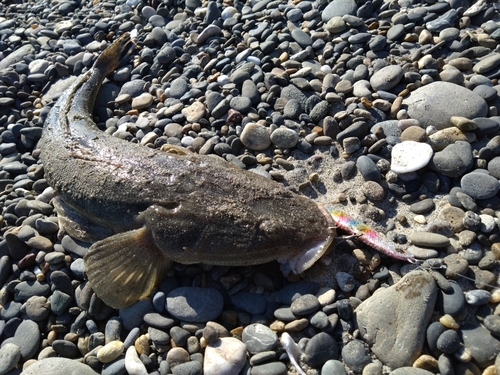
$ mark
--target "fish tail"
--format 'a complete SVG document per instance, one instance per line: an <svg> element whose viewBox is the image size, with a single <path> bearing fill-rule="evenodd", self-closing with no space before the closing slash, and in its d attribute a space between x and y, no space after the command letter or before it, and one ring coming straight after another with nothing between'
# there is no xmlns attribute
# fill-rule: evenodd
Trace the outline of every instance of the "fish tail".
<svg viewBox="0 0 500 375"><path fill-rule="evenodd" d="M102 71L105 77L110 74L119 66L121 62L131 54L135 47L135 43L133 41L129 32L126 32L113 42L109 47L105 49L102 53L97 59L94 66L96 70Z"/></svg>

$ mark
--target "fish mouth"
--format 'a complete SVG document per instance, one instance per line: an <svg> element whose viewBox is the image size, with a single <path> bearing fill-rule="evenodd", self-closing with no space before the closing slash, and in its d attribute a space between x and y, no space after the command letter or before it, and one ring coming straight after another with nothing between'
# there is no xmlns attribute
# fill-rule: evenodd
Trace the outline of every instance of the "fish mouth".
<svg viewBox="0 0 500 375"><path fill-rule="evenodd" d="M336 236L335 224L331 215L322 204L317 204L320 211L325 217L327 224L322 233L319 237L311 242L307 249L300 253L293 256L283 257L279 258L278 261L281 265L280 267L285 277L291 272L297 274L302 273L308 269L322 257L328 249Z"/></svg>

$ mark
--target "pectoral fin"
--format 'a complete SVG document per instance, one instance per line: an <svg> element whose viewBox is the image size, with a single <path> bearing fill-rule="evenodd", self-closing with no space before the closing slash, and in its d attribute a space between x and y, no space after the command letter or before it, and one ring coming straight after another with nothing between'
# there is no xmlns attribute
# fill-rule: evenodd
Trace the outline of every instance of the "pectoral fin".
<svg viewBox="0 0 500 375"><path fill-rule="evenodd" d="M95 293L108 305L114 308L124 308L149 295L152 290L165 276L172 263L155 245L147 228L139 229L117 234L93 244L84 258L85 269L90 283Z"/></svg>

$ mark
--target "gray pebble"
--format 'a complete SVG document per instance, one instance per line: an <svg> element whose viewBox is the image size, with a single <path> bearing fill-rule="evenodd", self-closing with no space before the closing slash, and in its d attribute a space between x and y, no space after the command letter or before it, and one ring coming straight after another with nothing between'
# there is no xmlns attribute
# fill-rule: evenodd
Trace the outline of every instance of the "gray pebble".
<svg viewBox="0 0 500 375"><path fill-rule="evenodd" d="M475 199L485 199L493 197L499 191L500 187L499 181L494 177L487 174L481 173L476 173L472 172L467 174L463 176L460 182L462 189L470 196Z"/></svg>
<svg viewBox="0 0 500 375"><path fill-rule="evenodd" d="M173 316L178 319L190 322L205 322L216 319L222 311L223 305L223 298L219 291L211 288L189 287L180 287L169 293L166 300L166 310Z"/></svg>
<svg viewBox="0 0 500 375"><path fill-rule="evenodd" d="M339 350L338 345L334 338L330 335L324 332L322 332L315 335L308 341L306 346L304 350L305 358L306 363L315 368L319 368L324 365L325 362L331 359L339 359Z"/></svg>
<svg viewBox="0 0 500 375"><path fill-rule="evenodd" d="M412 243L418 246L421 246L433 248L437 247L438 248L443 248L449 246L450 240L446 237L442 235L436 233L422 232L415 232L410 233L409 239Z"/></svg>
<svg viewBox="0 0 500 375"><path fill-rule="evenodd" d="M5 374L16 367L21 359L21 355L20 348L16 345L12 343L7 343L0 348L0 374Z"/></svg>
<svg viewBox="0 0 500 375"><path fill-rule="evenodd" d="M42 375L46 374L57 375L98 375L92 368L85 364L65 358L57 357L55 358L48 358L36 362L31 365L22 372L23 375Z"/></svg>
<svg viewBox="0 0 500 375"><path fill-rule="evenodd" d="M30 359L34 356L38 349L41 341L40 336L40 331L37 323L33 321L29 320L24 320L20 324L15 331L14 336L3 341L2 346L6 345L7 343L11 343L16 345L20 348L20 352L23 359L26 360Z"/></svg>
<svg viewBox="0 0 500 375"><path fill-rule="evenodd" d="M272 350L276 346L278 342L278 338L275 332L274 332L268 327L262 324L257 323L246 326L242 333L242 342L246 345L247 349L250 353L254 354L265 351Z"/></svg>
<svg viewBox="0 0 500 375"><path fill-rule="evenodd" d="M290 308L292 313L297 316L301 316L308 315L316 311L320 306L319 302L317 297L311 294L306 294L301 296L293 301Z"/></svg>
<svg viewBox="0 0 500 375"><path fill-rule="evenodd" d="M358 340L354 340L349 342L343 347L342 352L342 357L347 367L356 372L361 372L366 365L372 361L366 350L365 345L362 341Z"/></svg>
<svg viewBox="0 0 500 375"><path fill-rule="evenodd" d="M478 306L488 303L491 297L491 293L489 291L480 289L476 289L469 291L465 292L465 299L466 301L469 305Z"/></svg>
<svg viewBox="0 0 500 375"><path fill-rule="evenodd" d="M239 292L231 297L231 301L235 306L238 309L253 315L258 315L262 314L266 311L267 303L266 299L262 295L254 293L244 292Z"/></svg>
<svg viewBox="0 0 500 375"><path fill-rule="evenodd" d="M437 349L447 354L453 354L460 346L460 338L457 331L449 329L443 332L439 337L437 341Z"/></svg>

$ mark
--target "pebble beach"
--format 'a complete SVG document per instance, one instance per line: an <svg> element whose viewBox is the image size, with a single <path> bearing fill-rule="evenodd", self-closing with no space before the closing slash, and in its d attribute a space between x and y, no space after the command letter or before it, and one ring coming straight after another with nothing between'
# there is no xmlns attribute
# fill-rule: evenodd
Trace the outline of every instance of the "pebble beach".
<svg viewBox="0 0 500 375"><path fill-rule="evenodd" d="M500 3L487 0L113 0L0 0L0 375L389 375L500 375L500 31ZM53 205L55 192L45 179L38 143L51 107L76 78L90 69L100 53L124 32L134 32L136 48L127 61L105 80L94 107L94 120L102 131L131 143L157 149L170 144L209 157L215 157L283 184L293 191L361 221L416 259L413 263L387 257L340 228L336 242L320 260L302 274L283 276L278 262L238 267L175 264L150 296L118 311L107 305L94 293L86 277L83 258L92 244L72 238L61 227Z"/></svg>

